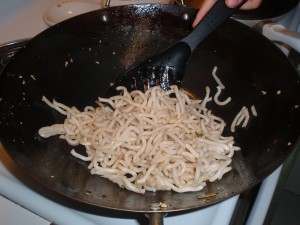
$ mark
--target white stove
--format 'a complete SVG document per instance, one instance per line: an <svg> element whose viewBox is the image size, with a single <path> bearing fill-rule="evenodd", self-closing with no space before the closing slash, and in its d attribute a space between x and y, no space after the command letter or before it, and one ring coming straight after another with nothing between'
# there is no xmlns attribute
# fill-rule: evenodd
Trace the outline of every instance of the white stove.
<svg viewBox="0 0 300 225"><path fill-rule="evenodd" d="M2 225L20 224L41 225L47 225L51 224L62 225L104 225L108 224L113 225L141 225L139 220L136 218L137 214L132 213L128 213L128 218L118 218L118 212L114 212L114 216L90 214L72 209L48 199L26 186L19 178L24 175L9 157L0 143L0 220ZM9 42L26 38L31 38L48 27L43 20L43 13L49 6L62 0L0 0L0 45ZM175 213L176 215L170 214L164 218L164 223L168 225L184 224L188 221L189 225L229 225L239 197L238 195L220 203L205 208L190 212ZM281 171L281 167L262 182L258 194L246 223L246 225L262 225L269 206ZM121 4L127 1L118 0Z"/></svg>

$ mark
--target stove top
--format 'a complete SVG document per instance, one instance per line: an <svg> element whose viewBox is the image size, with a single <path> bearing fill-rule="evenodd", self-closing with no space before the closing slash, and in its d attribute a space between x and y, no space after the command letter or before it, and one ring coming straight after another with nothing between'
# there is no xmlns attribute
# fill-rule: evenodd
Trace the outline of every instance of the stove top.
<svg viewBox="0 0 300 225"><path fill-rule="evenodd" d="M70 208L49 199L34 191L28 183L23 183L24 172L18 168L8 155L0 142L0 209L4 208L7 210L0 210L1 225L16 224L15 222L8 222L3 224L2 218L15 218L20 207L29 212L31 211L41 222L35 223L32 216L26 217L18 213L18 221L27 224L50 224L50 221L58 225L70 224L75 225L77 224L94 225L98 224L139 225L147 220L145 216L141 214L140 215L128 213L127 217L121 216L116 211L96 215ZM0 74L13 55L28 42L30 38L47 28L42 18L43 13L45 9L56 2L62 2L59 0L30 0L26 1L18 0L5 0L1 6L0 11L0 70ZM234 213L235 208L240 209L237 214L242 213L240 205L238 201L239 195L225 201L203 209L190 212L184 212L176 214L170 214L164 219L165 224L183 224L188 221L190 225L197 225L201 224L210 225L229 225L242 224L232 218L237 213ZM255 194L256 200L249 216L246 225L255 225L262 224L274 191L281 169L279 168L265 180ZM99 1L97 0L87 0L90 1Z"/></svg>

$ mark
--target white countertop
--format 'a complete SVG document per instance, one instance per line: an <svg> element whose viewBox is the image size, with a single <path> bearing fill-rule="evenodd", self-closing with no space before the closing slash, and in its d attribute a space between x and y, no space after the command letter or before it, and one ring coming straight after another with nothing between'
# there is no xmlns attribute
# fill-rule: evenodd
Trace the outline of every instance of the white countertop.
<svg viewBox="0 0 300 225"><path fill-rule="evenodd" d="M43 20L43 13L49 6L54 1L44 0L28 0L24 1L20 0L1 0L0 15L1 15L0 20L0 43L4 43L19 39L30 38L47 28L47 26Z"/></svg>
<svg viewBox="0 0 300 225"><path fill-rule="evenodd" d="M0 195L0 206L1 210L0 219L2 225L4 225L25 224L21 221L30 221L30 225L48 225L51 223L50 222L33 213L22 207L14 203ZM19 215L17 216L11 216L11 212L14 212L14 215Z"/></svg>

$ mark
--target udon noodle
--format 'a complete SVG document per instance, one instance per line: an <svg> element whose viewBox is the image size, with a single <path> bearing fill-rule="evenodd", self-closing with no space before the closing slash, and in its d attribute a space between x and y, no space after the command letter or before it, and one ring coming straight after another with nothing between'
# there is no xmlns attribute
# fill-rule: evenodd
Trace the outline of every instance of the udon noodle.
<svg viewBox="0 0 300 225"><path fill-rule="evenodd" d="M129 93L125 87L117 87L121 94L108 99L102 98L97 99L98 107L87 106L82 112L74 107L69 107L55 101L51 102L43 96L43 101L66 116L64 123L41 128L38 133L44 137L58 135L72 146L83 145L86 149L86 155L80 154L73 149L70 153L82 160L91 162L88 167L92 173L108 179L122 187L138 193L145 193L145 191L171 190L178 192L198 191L204 188L207 181L211 182L221 179L224 174L231 170L230 164L235 150L240 150L234 144L233 136L226 137L222 136L225 125L224 120L214 115L205 107L209 94L205 96L205 101L192 99L186 94L175 86L171 86L170 90L166 92L159 87L154 87L143 93L137 90Z"/></svg>

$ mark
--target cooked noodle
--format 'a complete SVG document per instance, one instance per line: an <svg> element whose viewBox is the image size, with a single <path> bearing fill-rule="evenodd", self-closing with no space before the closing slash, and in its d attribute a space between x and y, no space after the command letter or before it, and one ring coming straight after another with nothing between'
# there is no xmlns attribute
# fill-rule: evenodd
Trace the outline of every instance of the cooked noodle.
<svg viewBox="0 0 300 225"><path fill-rule="evenodd" d="M153 87L145 93L138 91L129 92L123 87L116 88L123 94L106 99L98 98L99 107L88 106L81 112L74 107L68 107L55 101L51 102L45 98L42 99L51 107L66 115L64 123L42 128L38 131L41 136L59 135L71 145L84 145L86 149L86 155L81 155L72 149L71 154L85 161L90 161L89 168L92 174L96 174L106 178L129 190L139 193L145 193L145 191L172 190L178 192L198 191L204 188L207 181L212 182L221 178L227 172L231 170L230 164L235 150L240 150L234 144L234 137L223 137L222 133L226 125L223 119L215 116L206 108L205 104L213 99L209 96L209 87L204 101L191 99L183 92L178 90L177 86L171 86L170 90L166 92L158 87ZM112 106L113 110L107 104Z"/></svg>
<svg viewBox="0 0 300 225"><path fill-rule="evenodd" d="M249 111L247 107L243 106L242 108L237 114L233 120L231 124L231 128L230 126L231 132L235 132L235 127L239 126L243 121L242 126L244 129L248 124L250 117Z"/></svg>
<svg viewBox="0 0 300 225"><path fill-rule="evenodd" d="M219 67L215 66L212 71L212 75L215 80L220 88L223 89L225 89L225 86L224 85L219 78L216 73L218 68Z"/></svg>
<svg viewBox="0 0 300 225"><path fill-rule="evenodd" d="M228 104L231 100L231 97L228 97L226 100L222 101L219 100L219 97L221 93L222 89L220 86L217 86L217 91L215 95L214 96L214 102L219 105L224 105Z"/></svg>
<svg viewBox="0 0 300 225"><path fill-rule="evenodd" d="M253 104L250 108L253 116L257 117L258 116L257 111L254 105Z"/></svg>

